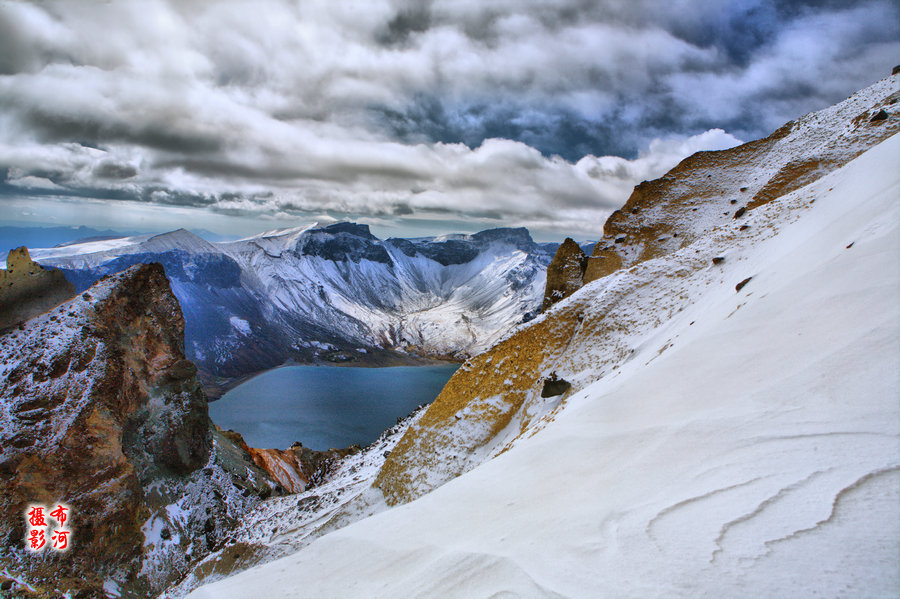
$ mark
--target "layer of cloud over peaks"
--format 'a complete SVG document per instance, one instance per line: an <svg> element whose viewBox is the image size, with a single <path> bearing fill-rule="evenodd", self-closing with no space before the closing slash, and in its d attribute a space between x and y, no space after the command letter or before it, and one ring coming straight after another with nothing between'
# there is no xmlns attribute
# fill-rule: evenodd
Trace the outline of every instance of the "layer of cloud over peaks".
<svg viewBox="0 0 900 599"><path fill-rule="evenodd" d="M223 213L290 216L323 213L389 221L443 218L489 224L519 224L568 232L599 232L605 215L624 201L634 183L660 175L694 150L724 148L767 133L785 121L834 102L885 75L900 52L898 3L885 0L852 3L834 1L698 0L660 1L500 0L488 3L465 0L338 2L327 0L240 2L164 1L101 3L90 0L26 1L0 1L0 197L74 197L204 207Z"/></svg>

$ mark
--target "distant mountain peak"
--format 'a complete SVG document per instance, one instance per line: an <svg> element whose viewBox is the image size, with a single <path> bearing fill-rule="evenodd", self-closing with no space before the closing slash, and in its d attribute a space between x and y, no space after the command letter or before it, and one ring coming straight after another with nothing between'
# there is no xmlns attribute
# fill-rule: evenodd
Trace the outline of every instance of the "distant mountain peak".
<svg viewBox="0 0 900 599"><path fill-rule="evenodd" d="M512 228L502 227L485 230L472 235L473 239L480 241L506 241L518 245L530 246L534 242L527 228L523 227Z"/></svg>
<svg viewBox="0 0 900 599"><path fill-rule="evenodd" d="M194 253L219 253L220 251L216 246L188 230L181 228L173 231L152 236L139 245L142 251L149 251L182 250Z"/></svg>
<svg viewBox="0 0 900 599"><path fill-rule="evenodd" d="M269 230L236 240L238 242L248 241L260 239L266 239L284 237L300 234L318 227L318 222L313 222L308 224L295 227L288 227Z"/></svg>
<svg viewBox="0 0 900 599"><path fill-rule="evenodd" d="M332 234L337 234L344 233L366 239L376 240L377 238L370 231L369 225L350 222L338 222L321 228L311 230L311 232L318 232L320 231Z"/></svg>

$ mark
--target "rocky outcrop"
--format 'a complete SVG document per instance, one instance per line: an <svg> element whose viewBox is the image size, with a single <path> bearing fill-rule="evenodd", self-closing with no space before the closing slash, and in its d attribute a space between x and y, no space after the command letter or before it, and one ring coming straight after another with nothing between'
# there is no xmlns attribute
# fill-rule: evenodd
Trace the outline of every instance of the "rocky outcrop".
<svg viewBox="0 0 900 599"><path fill-rule="evenodd" d="M313 450L306 448L300 443L296 443L287 450L253 448L248 446L240 433L230 430L221 432L249 455L254 464L276 481L286 490L292 493L300 493L325 481L335 466L348 456L361 451L361 447L356 445L343 449L331 449L324 451Z"/></svg>
<svg viewBox="0 0 900 599"><path fill-rule="evenodd" d="M618 372L634 357L649 331L656 331L677 313L689 308L699 289L721 284L722 267L711 268L710 258L723 255L731 246L775 235L776 224L811 206L816 197L803 197L799 190L900 131L896 105L900 95L900 78L895 75L860 92L837 105L787 124L767 138L719 152L700 152L688 158L660 179L638 185L623 208L613 213L604 225L604 236L595 246L583 276L585 287L481 354L466 361L416 424L410 427L382 467L375 482L389 504L407 503L507 449L518 437L533 434L557 407L598 379ZM881 109L889 113L888 118L871 124L870 117ZM670 339L660 345L657 356L675 341ZM548 381L556 379L570 385L554 384L544 392ZM747 207L736 220L734 211Z"/></svg>
<svg viewBox="0 0 900 599"><path fill-rule="evenodd" d="M25 246L9 251L6 270L0 268L0 330L16 325L48 310L75 295L75 286L67 281L59 270L45 268L32 260Z"/></svg>
<svg viewBox="0 0 900 599"><path fill-rule="evenodd" d="M77 298L0 335L0 535L7 549L0 557L3 566L26 577L33 586L55 592L98 594L106 582L139 595L154 594L178 576L186 564L221 543L236 519L262 495L278 489L236 446L210 430L206 401L193 364L184 358L184 319L160 264L139 265L103 280ZM71 507L72 548L65 554L46 551L37 557L26 552L24 511L28 503L51 505L59 501Z"/></svg>
<svg viewBox="0 0 900 599"><path fill-rule="evenodd" d="M578 244L572 238L566 238L560 246L548 267L546 287L541 310L545 311L553 304L569 296L583 286L583 279L587 262L587 256Z"/></svg>
<svg viewBox="0 0 900 599"><path fill-rule="evenodd" d="M617 270L672 253L690 244L713 229L810 183L845 164L872 146L900 131L900 119L896 115L896 103L900 97L894 76L869 89L882 88L875 92L876 98L862 92L835 106L788 123L767 137L728 150L699 152L687 158L661 178L639 184L622 208L612 213L604 225L604 233L590 256L584 277L584 284L604 277Z"/></svg>

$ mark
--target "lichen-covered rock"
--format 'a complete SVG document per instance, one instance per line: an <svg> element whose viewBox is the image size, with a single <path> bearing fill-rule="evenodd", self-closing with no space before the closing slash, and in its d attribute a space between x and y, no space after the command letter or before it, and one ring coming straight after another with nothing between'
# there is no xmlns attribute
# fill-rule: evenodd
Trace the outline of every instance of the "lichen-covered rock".
<svg viewBox="0 0 900 599"><path fill-rule="evenodd" d="M59 270L46 268L32 261L26 247L22 246L9 252L6 269L0 269L0 330L13 326L44 312L75 295L75 288L63 275Z"/></svg>

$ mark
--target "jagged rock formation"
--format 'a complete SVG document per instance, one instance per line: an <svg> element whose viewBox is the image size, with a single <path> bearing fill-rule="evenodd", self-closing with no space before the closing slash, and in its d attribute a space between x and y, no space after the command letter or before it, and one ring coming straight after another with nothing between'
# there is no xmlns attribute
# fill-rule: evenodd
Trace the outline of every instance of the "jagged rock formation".
<svg viewBox="0 0 900 599"><path fill-rule="evenodd" d="M416 426L411 428L385 463L376 483L392 505L414 499L498 453L515 437L531 429L555 404L623 364L634 352L640 334L663 323L690 304L692 291L682 283L707 269L713 256L726 253L730 243L774 234L773 217L755 213L839 167L900 130L900 77L893 75L837 105L788 123L769 137L728 150L695 153L658 180L639 184L625 206L611 215L587 265L583 280L589 294L578 294L460 367ZM540 395L548 373L554 372L572 384L568 393L547 400ZM872 123L869 118L880 110L890 111L890 118ZM746 207L747 212L735 220L735 209ZM713 239L719 250L704 254ZM789 208L776 205L773 215Z"/></svg>
<svg viewBox="0 0 900 599"><path fill-rule="evenodd" d="M321 483L327 479L332 469L338 465L343 459L360 451L360 447L356 445L343 449L333 449L322 451L312 450L296 444L286 450L253 448L248 446L240 433L230 430L222 433L250 456L256 466L264 471L290 493L299 493Z"/></svg>
<svg viewBox="0 0 900 599"><path fill-rule="evenodd" d="M242 525L235 530L226 544L195 564L181 582L167 591L165 598L176 599L201 585L295 552L322 536L385 507L378 493L372 493L371 483L376 473L409 425L416 420L422 410L418 410L383 433L381 437L369 446L361 449L356 446L341 450L313 451L296 444L289 449L310 479L306 492L269 499L260 503L243 518ZM239 434L228 432L229 437L237 439Z"/></svg>
<svg viewBox="0 0 900 599"><path fill-rule="evenodd" d="M69 302L0 335L0 535L7 549L0 557L2 566L26 576L34 586L53 593L67 590L98 595L105 584L142 595L161 590L188 564L220 544L241 513L253 505L258 497L279 490L240 448L210 429L206 401L193 365L184 356L184 319L160 264L137 266L104 280ZM28 503L51 504L63 501L71 506L72 549L64 555L46 551L41 559L26 554L24 510Z"/></svg>
<svg viewBox="0 0 900 599"><path fill-rule="evenodd" d="M59 268L82 289L101 276L118 272L140 262L161 262L185 313L188 357L199 366L204 382L214 384L219 377L232 378L279 365L290 359L300 362L358 362L379 365L412 361L414 355L461 359L490 345L511 328L539 312L546 268L557 245L535 243L525 229L495 229L471 235L449 235L433 238L378 240L365 225L339 223L323 227L314 226L269 232L239 241L211 244L183 229L162 235L102 241L36 251L36 259Z"/></svg>
<svg viewBox="0 0 900 599"><path fill-rule="evenodd" d="M547 279L544 297L541 310L545 311L553 304L569 296L583 286L583 279L587 263L587 256L579 245L572 238L566 238L557 251L547 270Z"/></svg>
<svg viewBox="0 0 900 599"><path fill-rule="evenodd" d="M75 295L75 286L67 280L59 270L45 268L32 260L25 246L9 251L6 270L0 268L0 330L13 326L44 312Z"/></svg>

